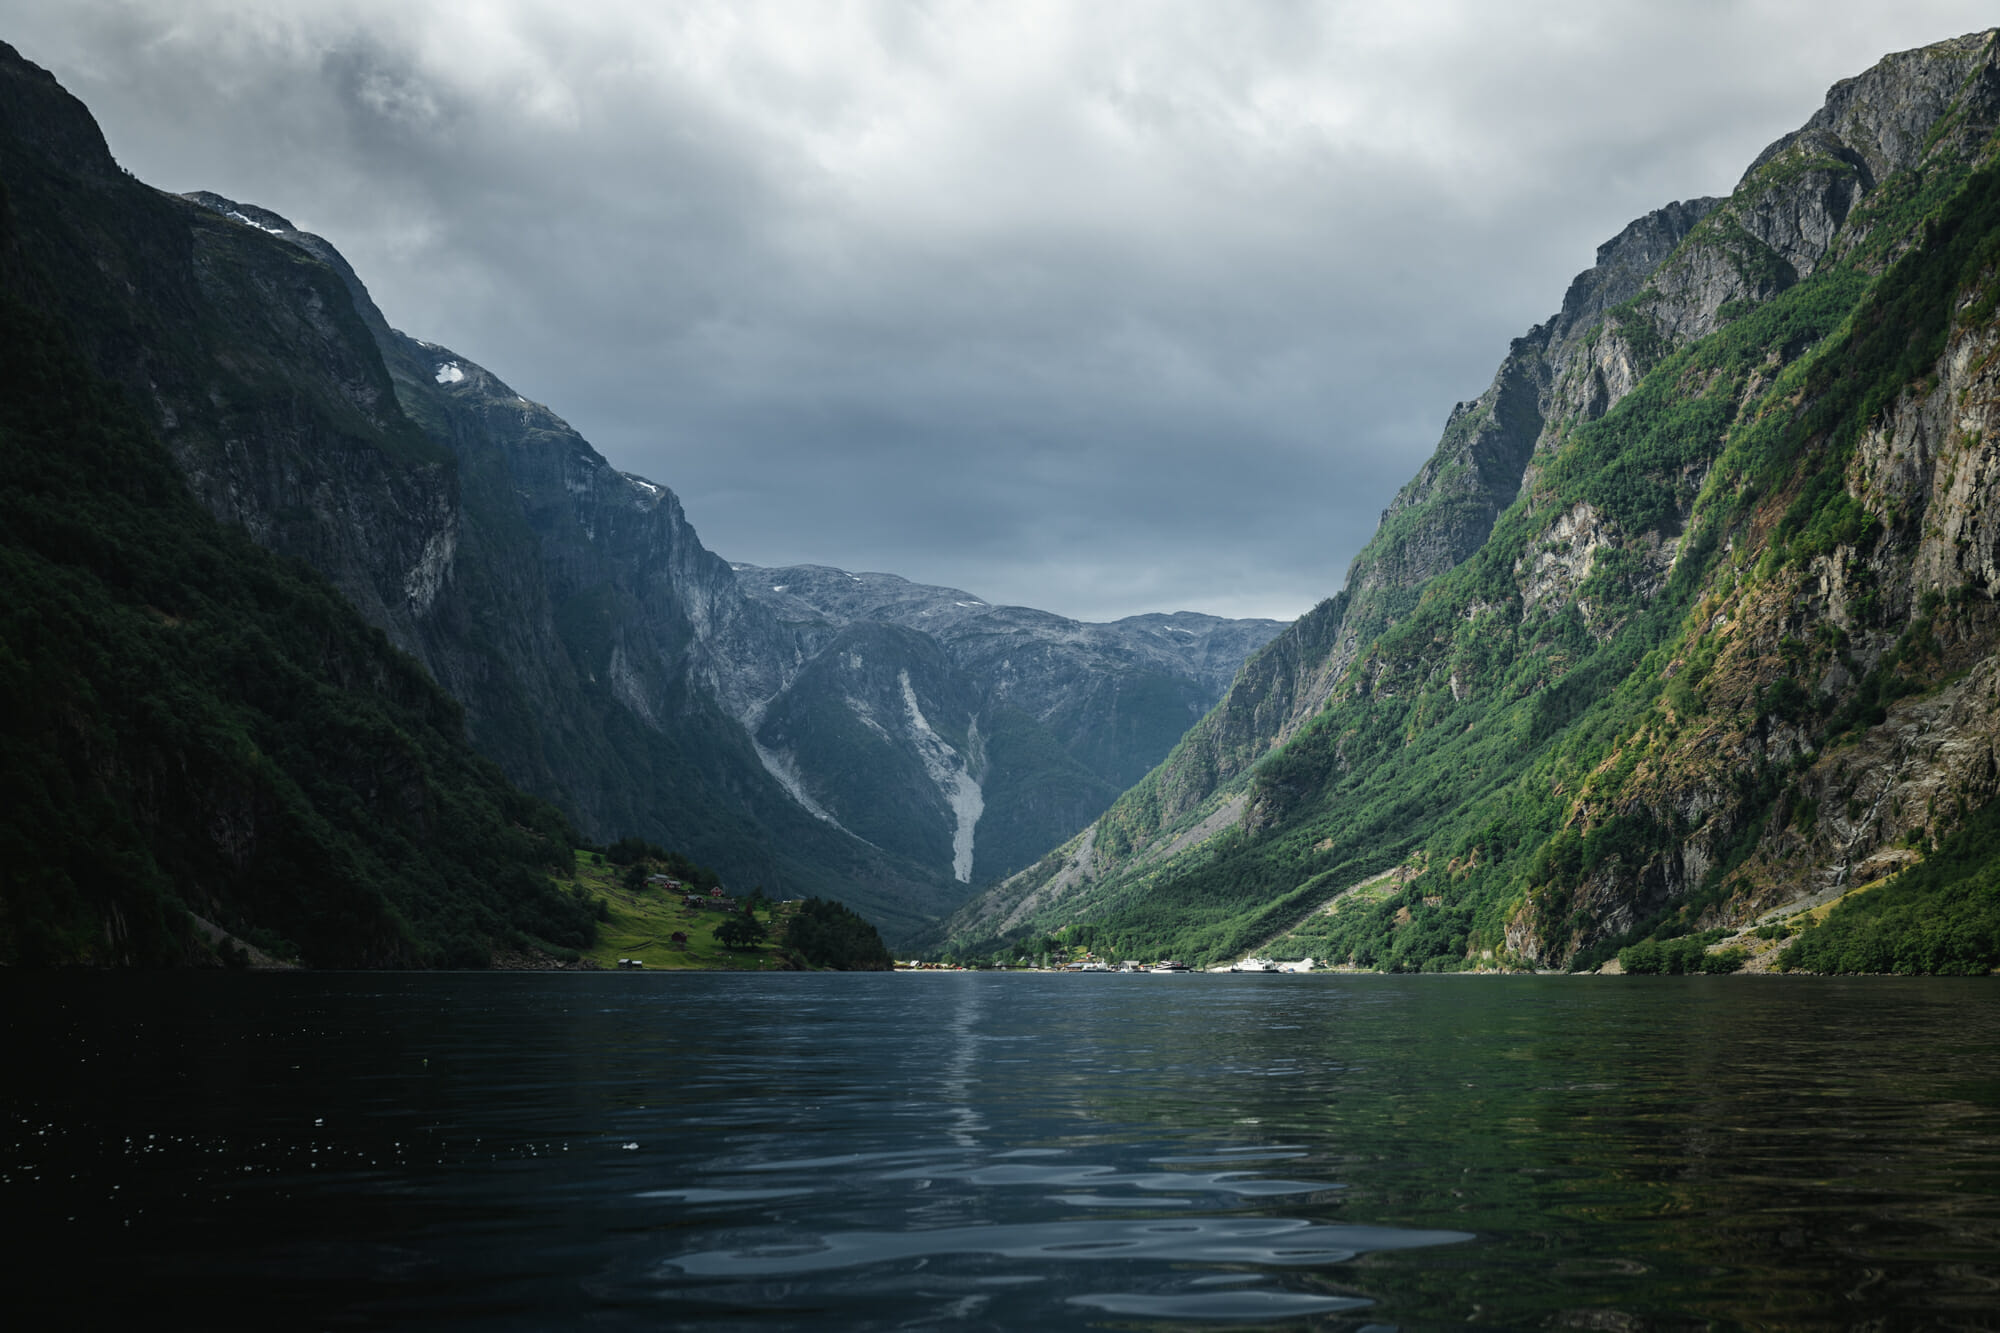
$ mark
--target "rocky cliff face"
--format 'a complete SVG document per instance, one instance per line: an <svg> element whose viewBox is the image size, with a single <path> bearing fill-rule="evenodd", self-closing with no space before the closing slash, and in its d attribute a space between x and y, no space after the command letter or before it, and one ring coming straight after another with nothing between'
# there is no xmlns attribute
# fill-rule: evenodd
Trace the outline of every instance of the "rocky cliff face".
<svg viewBox="0 0 2000 1333"><path fill-rule="evenodd" d="M1634 222L1599 249L1596 264L1573 281L1558 314L1514 342L1484 394L1454 406L1435 454L1385 509L1377 533L1349 567L1346 589L1292 626L1257 657L1217 710L1201 721L1155 779L1159 817L1170 824L1193 816L1267 751L1289 740L1324 707L1367 643L1407 613L1425 585L1481 548L1499 514L1516 499L1536 452L1551 447L1565 425L1599 418L1629 392L1664 349L1655 336L1636 340L1605 330L1607 312L1640 295L1655 272L1717 201L1702 199L1671 204Z"/></svg>
<svg viewBox="0 0 2000 1333"><path fill-rule="evenodd" d="M1669 205L1609 241L1553 319L1516 342L1485 395L1454 410L1436 456L1394 502L1341 592L1253 658L1232 691L1172 755L1079 840L950 923L959 939L1074 920L1170 938L1182 953L1248 947L1277 935L1364 964L1587 963L1633 932L1711 924L1842 886L1898 860L1987 797L1977 688L1991 650L1983 445L1991 310L1989 195L2000 92L1990 31L1895 56L1833 89L1820 113L1758 157L1729 198ZM1346 898L1344 889L1388 867L1398 892Z"/></svg>
<svg viewBox="0 0 2000 1333"><path fill-rule="evenodd" d="M377 626L407 626L407 573L451 546L450 459L387 414L387 375L354 341L355 321L337 280L314 264L247 268L257 257L185 205L156 196L115 170L86 114L44 74L0 49L0 518L0 788L0 962L7 966L237 964L273 954L325 966L482 966L496 949L555 951L589 944L592 907L549 883L571 863L570 833L558 811L513 789L466 743L459 709ZM322 559L377 619L372 626L325 576L261 547L218 516L248 519L265 542ZM235 309L275 295L287 309ZM328 514L296 509L322 498L336 503ZM352 489L320 470L331 459Z"/></svg>
<svg viewBox="0 0 2000 1333"><path fill-rule="evenodd" d="M1827 539L1776 546L1798 489L1782 488L1755 513L1765 542L1746 572L1709 584L1666 667L1702 669L1696 689L1672 696L1654 728L1625 742L1640 751L1628 777L1582 791L1570 822L1584 828L1637 817L1675 831L1653 855L1626 857L1583 876L1568 897L1590 919L1587 931L1551 919L1552 886L1531 890L1507 928L1507 945L1524 959L1561 964L1597 939L1622 934L1714 884L1697 924L1732 922L1830 900L1922 860L1923 851L2000 793L2000 620L1992 600L2000 588L1994 553L2000 534L2000 466L1987 442L2000 422L2000 328L1988 315L1953 327L1936 356L1842 451L1820 461L1838 484L1827 507L1842 517ZM1959 267L1943 305L1962 312L1993 304L1995 243ZM1989 196L1988 225L2000 215Z"/></svg>
<svg viewBox="0 0 2000 1333"><path fill-rule="evenodd" d="M75 330L93 364L152 410L165 440L205 509L250 530L263 545L312 563L400 642L409 643L411 588L455 541L456 484L448 453L423 437L398 409L395 393L341 283L326 267L272 241L262 225L222 216L144 187L116 167L87 111L47 74L8 49L0 57L0 103L9 137L8 198L19 228L21 281Z"/></svg>

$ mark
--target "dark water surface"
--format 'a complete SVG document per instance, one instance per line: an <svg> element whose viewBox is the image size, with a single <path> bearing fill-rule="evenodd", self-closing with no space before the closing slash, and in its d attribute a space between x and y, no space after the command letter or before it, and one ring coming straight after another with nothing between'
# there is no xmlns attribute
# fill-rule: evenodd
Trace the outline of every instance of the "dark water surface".
<svg viewBox="0 0 2000 1333"><path fill-rule="evenodd" d="M1989 980L905 975L52 975L0 976L0 1215L9 1221L7 1313L12 1326L262 1322L271 1328L372 1326L762 1328L1310 1327L2000 1327L2000 988Z"/></svg>

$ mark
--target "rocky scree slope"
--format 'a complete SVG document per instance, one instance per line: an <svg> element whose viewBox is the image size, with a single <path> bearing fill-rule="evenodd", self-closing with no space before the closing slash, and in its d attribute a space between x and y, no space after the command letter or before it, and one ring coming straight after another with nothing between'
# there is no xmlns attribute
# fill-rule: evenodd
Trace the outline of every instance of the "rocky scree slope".
<svg viewBox="0 0 2000 1333"><path fill-rule="evenodd" d="M1280 937L1282 949L1374 967L1589 966L1626 942L1740 921L1864 883L1915 857L1993 795L1994 635L1991 466L1995 155L2000 81L1991 31L1892 56L1833 89L1811 121L1761 154L1728 198L1670 206L1608 242L1554 319L1514 343L1487 393L1454 411L1436 455L1394 502L1341 592L1271 643L1173 754L1071 845L965 908L945 929L962 947L1073 923L1134 950L1163 947L1214 958ZM1347 896L1347 888L1388 869L1392 891Z"/></svg>

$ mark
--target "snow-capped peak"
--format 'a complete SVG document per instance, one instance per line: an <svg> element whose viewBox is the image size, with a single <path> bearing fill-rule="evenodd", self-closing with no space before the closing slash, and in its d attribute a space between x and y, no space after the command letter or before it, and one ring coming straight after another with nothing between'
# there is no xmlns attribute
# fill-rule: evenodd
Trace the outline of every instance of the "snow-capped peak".
<svg viewBox="0 0 2000 1333"><path fill-rule="evenodd" d="M267 233L275 235L281 235L285 234L285 229L281 227L266 226L257 222L238 211L233 210L226 213L226 217L245 223Z"/></svg>

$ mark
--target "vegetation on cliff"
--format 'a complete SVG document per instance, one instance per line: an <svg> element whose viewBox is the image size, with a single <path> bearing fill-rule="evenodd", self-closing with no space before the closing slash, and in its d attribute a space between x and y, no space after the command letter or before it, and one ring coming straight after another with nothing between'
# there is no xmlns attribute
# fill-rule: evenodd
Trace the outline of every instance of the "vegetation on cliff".
<svg viewBox="0 0 2000 1333"><path fill-rule="evenodd" d="M1942 842L1930 857L1879 887L1843 900L1819 924L1800 933L1780 955L1780 965L1788 969L1823 973L1984 974L2000 966L2000 804L1988 804Z"/></svg>
<svg viewBox="0 0 2000 1333"><path fill-rule="evenodd" d="M1518 343L1485 398L1455 412L1437 459L1405 496L1446 494L1451 476L1504 473L1526 429L1537 431L1513 497L1464 555L1471 490L1443 507L1399 500L1337 597L1250 663L1228 701L1087 834L955 918L944 933L972 952L1086 923L1121 956L1217 959L1252 951L1400 970L1595 965L1623 951L1662 970L1688 970L1689 940L1912 860L1996 794L1999 496L1995 496L2000 273L2000 78L1989 33L1896 57L1834 90L1823 113L1761 157L1732 196L1650 223L1659 245L1622 299L1604 305L1606 257L1574 286L1561 316ZM1937 893L1925 912L1958 912L1961 898Z"/></svg>
<svg viewBox="0 0 2000 1333"><path fill-rule="evenodd" d="M63 325L2 294L0 301L0 609L0 965L111 963L166 965L217 959L192 920L197 915L265 950L320 966L483 965L496 948L585 948L595 929L589 906L555 890L549 873L568 861L571 833L555 810L514 790L464 743L458 707L320 576L219 524L196 505L146 419L80 360Z"/></svg>

